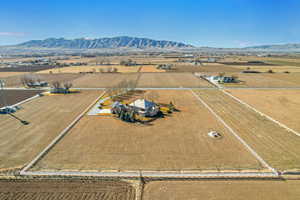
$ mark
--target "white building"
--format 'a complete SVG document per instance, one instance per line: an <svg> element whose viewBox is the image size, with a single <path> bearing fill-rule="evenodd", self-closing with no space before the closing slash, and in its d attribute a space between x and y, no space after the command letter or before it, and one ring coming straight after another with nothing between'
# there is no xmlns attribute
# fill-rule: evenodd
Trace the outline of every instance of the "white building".
<svg viewBox="0 0 300 200"><path fill-rule="evenodd" d="M139 114L143 116L150 116L150 117L154 116L159 112L159 108L155 103L148 101L144 99L138 99L129 105L136 109L137 109Z"/></svg>

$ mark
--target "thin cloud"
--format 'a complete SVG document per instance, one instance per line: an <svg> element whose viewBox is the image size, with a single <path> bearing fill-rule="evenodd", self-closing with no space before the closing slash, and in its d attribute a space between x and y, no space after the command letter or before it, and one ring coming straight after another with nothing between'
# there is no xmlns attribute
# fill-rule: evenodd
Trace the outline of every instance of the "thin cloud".
<svg viewBox="0 0 300 200"><path fill-rule="evenodd" d="M0 32L0 36L4 36L15 37L20 37L25 36L25 33L19 32Z"/></svg>

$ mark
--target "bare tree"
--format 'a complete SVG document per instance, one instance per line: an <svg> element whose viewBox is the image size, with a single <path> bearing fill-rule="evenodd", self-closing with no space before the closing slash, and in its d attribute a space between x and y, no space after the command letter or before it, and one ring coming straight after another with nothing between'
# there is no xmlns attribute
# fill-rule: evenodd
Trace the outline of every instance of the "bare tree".
<svg viewBox="0 0 300 200"><path fill-rule="evenodd" d="M152 101L153 102L159 98L159 94L155 91L152 91L146 95L146 98Z"/></svg>
<svg viewBox="0 0 300 200"><path fill-rule="evenodd" d="M111 72L114 73L118 72L118 69L114 67L114 69L113 67Z"/></svg>
<svg viewBox="0 0 300 200"><path fill-rule="evenodd" d="M129 66L137 65L136 64L136 62L130 59L126 60L122 60L120 61L120 65Z"/></svg>
<svg viewBox="0 0 300 200"><path fill-rule="evenodd" d="M54 89L58 89L61 88L61 83L59 81L56 81L52 82L52 85Z"/></svg>
<svg viewBox="0 0 300 200"><path fill-rule="evenodd" d="M25 75L21 77L21 83L25 86L31 86L37 81L37 77L35 75L31 74L25 74Z"/></svg>
<svg viewBox="0 0 300 200"><path fill-rule="evenodd" d="M108 88L106 89L106 93L109 97L113 96L113 92L112 88Z"/></svg>
<svg viewBox="0 0 300 200"><path fill-rule="evenodd" d="M132 80L130 80L127 82L127 86L129 90L130 91L134 91L136 88L136 81Z"/></svg>
<svg viewBox="0 0 300 200"><path fill-rule="evenodd" d="M225 76L225 73L224 72L220 72L218 75L218 76L223 77Z"/></svg>
<svg viewBox="0 0 300 200"><path fill-rule="evenodd" d="M236 75L233 75L231 76L234 82L239 82L238 78L240 78Z"/></svg>
<svg viewBox="0 0 300 200"><path fill-rule="evenodd" d="M66 91L69 92L69 89L74 85L70 82L65 82L63 85Z"/></svg>

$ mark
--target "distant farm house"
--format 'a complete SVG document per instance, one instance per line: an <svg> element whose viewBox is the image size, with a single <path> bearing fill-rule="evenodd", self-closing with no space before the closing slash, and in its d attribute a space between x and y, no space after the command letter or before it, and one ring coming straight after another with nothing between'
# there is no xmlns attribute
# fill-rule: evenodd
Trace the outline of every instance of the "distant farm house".
<svg viewBox="0 0 300 200"><path fill-rule="evenodd" d="M155 68L159 69L166 70L171 70L173 66L172 64L160 64Z"/></svg>
<svg viewBox="0 0 300 200"><path fill-rule="evenodd" d="M232 77L222 76L213 76L209 77L209 79L211 82L224 83L235 83L237 81L236 78Z"/></svg>
<svg viewBox="0 0 300 200"><path fill-rule="evenodd" d="M48 85L48 83L44 81L39 81L41 82L31 82L27 83L28 88L29 87L34 87L32 88L37 87L47 87Z"/></svg>

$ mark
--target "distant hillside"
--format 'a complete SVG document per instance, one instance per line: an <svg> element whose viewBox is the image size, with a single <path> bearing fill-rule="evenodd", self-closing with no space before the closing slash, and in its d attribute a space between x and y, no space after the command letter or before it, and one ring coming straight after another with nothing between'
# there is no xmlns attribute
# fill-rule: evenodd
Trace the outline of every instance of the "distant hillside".
<svg viewBox="0 0 300 200"><path fill-rule="evenodd" d="M193 47L192 45L188 45L183 43L171 41L157 40L150 39L144 38L140 38L123 36L121 37L106 38L92 39L87 39L83 38L68 40L70 39L58 38L51 38L43 40L32 40L18 45L16 45L20 47L53 48L79 49L91 49L112 48L123 48L121 47L130 48L139 48L143 49L148 48L178 48Z"/></svg>
<svg viewBox="0 0 300 200"><path fill-rule="evenodd" d="M267 45L255 46L245 48L247 49L251 49L268 50L278 50L293 51L297 50L300 51L300 44L284 44L280 45Z"/></svg>

